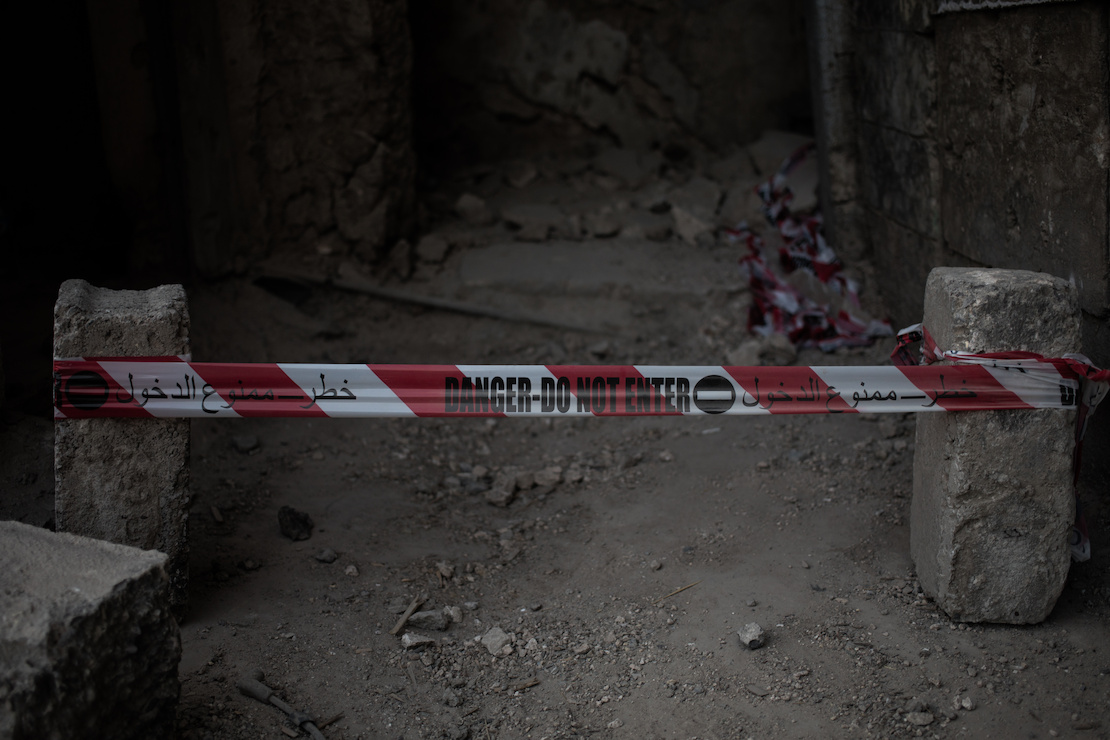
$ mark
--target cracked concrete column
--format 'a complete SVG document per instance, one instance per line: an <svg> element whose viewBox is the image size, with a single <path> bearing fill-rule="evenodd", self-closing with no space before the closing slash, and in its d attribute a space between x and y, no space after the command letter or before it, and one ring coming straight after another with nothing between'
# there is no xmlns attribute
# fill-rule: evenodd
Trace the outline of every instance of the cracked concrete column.
<svg viewBox="0 0 1110 740"><path fill-rule="evenodd" d="M911 526L911 554L923 589L954 620L971 622L1038 623L1049 615L1062 589L1071 563L1068 539L1075 512L1072 472L1075 414L1071 409L920 414L917 422ZM1024 350L1055 357L1080 350L1080 315L1075 285L1047 274L1019 270L935 268L927 281L923 323L941 349L981 352Z"/></svg>
<svg viewBox="0 0 1110 740"><path fill-rule="evenodd" d="M55 523L59 530L167 554L171 600L175 607L183 607L187 599L188 569L187 519L189 502L189 421L184 419L66 419L55 422ZM54 356L61 358L89 356L163 356L189 354L189 313L183 286L167 285L144 291L110 290L93 286L82 280L68 280L61 287L55 309Z"/></svg>

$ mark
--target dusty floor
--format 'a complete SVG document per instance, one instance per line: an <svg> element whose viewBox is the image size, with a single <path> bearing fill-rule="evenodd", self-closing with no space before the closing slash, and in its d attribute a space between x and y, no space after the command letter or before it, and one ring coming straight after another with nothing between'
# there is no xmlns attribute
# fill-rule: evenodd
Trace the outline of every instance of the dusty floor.
<svg viewBox="0 0 1110 740"><path fill-rule="evenodd" d="M324 721L327 738L464 738L1029 737L1110 737L1110 562L1105 507L1088 500L1096 559L1076 567L1050 620L1032 627L955 624L921 595L908 554L914 418L801 416L784 418L501 419L193 422L192 599L183 631L179 733L184 739L296 737L280 712L238 694L235 681L255 670L292 705ZM192 291L196 360L377 362L721 364L742 343L746 294L735 264L740 248L723 242L625 238L520 242L501 224L482 227L443 223L451 249L442 261L424 262L402 289L601 329L587 332L431 310L331 288L235 280ZM634 212L638 194L584 175L544 178L524 188L493 187L482 173L456 189L483 188L493 208L529 201ZM13 497L34 524L49 517L49 426L37 425L12 467ZM432 641L407 650L389 630L416 596L449 623L408 629ZM294 542L279 534L277 510L287 505L308 513L316 524L310 540ZM486 501L489 479L505 469L521 473L522 489L506 508ZM799 364L876 364L890 349L880 347L825 356L803 352ZM752 621L763 627L767 644L754 651L740 645L736 632ZM505 633L494 654L481 640L497 627ZM325 253L303 270L331 270Z"/></svg>

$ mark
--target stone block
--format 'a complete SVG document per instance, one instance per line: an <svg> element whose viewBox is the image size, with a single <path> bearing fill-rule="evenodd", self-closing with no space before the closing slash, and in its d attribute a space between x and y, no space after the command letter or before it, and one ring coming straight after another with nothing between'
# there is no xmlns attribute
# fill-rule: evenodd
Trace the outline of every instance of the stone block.
<svg viewBox="0 0 1110 740"><path fill-rule="evenodd" d="M936 17L938 113L941 176L945 186L938 198L945 244L979 263L996 267L1039 270L1076 280L1083 309L1102 316L1110 302L1110 260L1107 253L1108 232L1107 175L1110 168L1110 106L1104 68L1110 37L1110 10L1102 3L1057 3L1047 6L1021 7L995 13L958 13Z"/></svg>
<svg viewBox="0 0 1110 740"><path fill-rule="evenodd" d="M107 737L123 740L173 736L179 687L177 668L181 653L179 631L170 611L170 591L163 554L50 531L15 522L0 522L0 737L16 740L35 738Z"/></svg>
<svg viewBox="0 0 1110 740"><path fill-rule="evenodd" d="M187 599L188 565L187 520L189 502L189 421L182 419L67 419L55 424L55 522L58 530L167 553L172 603L182 607ZM70 280L62 284L55 308L54 349L55 357L180 355L189 353L189 318L186 295L181 285L167 285L145 291L116 291L95 287L82 280Z"/></svg>
<svg viewBox="0 0 1110 740"><path fill-rule="evenodd" d="M1033 410L922 414L918 416L911 521L911 553L922 587L954 620L975 622L1038 623L1049 615L1063 587L1071 561L1068 539L1075 512L1072 470L1075 416L1072 410ZM1075 287L1063 279L1026 271L939 267L931 272L926 287L924 323L941 349L980 351L1028 350L1055 357L1080 348L1079 309Z"/></svg>

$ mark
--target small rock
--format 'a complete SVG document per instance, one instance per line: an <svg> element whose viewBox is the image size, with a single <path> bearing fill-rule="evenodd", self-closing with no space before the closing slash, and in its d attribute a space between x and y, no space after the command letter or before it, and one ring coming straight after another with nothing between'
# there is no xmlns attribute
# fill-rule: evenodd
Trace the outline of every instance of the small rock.
<svg viewBox="0 0 1110 740"><path fill-rule="evenodd" d="M611 346L607 340L602 340L588 346L587 350L589 353L598 357L605 357L610 352Z"/></svg>
<svg viewBox="0 0 1110 740"><path fill-rule="evenodd" d="M402 648L408 649L436 644L435 639L414 633L406 632L401 639Z"/></svg>
<svg viewBox="0 0 1110 740"><path fill-rule="evenodd" d="M237 435L232 437L232 442L235 449L239 452L245 454L251 452L259 447L259 438L254 435Z"/></svg>
<svg viewBox="0 0 1110 740"><path fill-rule="evenodd" d="M455 204L455 210L458 215L469 223L476 226L485 226L493 223L495 218L483 199L473 194L464 193Z"/></svg>
<svg viewBox="0 0 1110 740"><path fill-rule="evenodd" d="M348 564L344 570L344 574L351 577L356 577L359 575L359 571L357 567L353 564Z"/></svg>
<svg viewBox="0 0 1110 740"><path fill-rule="evenodd" d="M278 512L278 520L281 533L293 541L305 540L310 538L314 525L313 521L309 515L288 506L282 506Z"/></svg>
<svg viewBox="0 0 1110 740"><path fill-rule="evenodd" d="M607 728L612 729L617 729L623 727L623 721L618 718L611 721L607 724Z"/></svg>
<svg viewBox="0 0 1110 740"><path fill-rule="evenodd" d="M761 647L764 643L764 630L756 623L747 623L738 633L741 644L753 650Z"/></svg>
<svg viewBox="0 0 1110 740"><path fill-rule="evenodd" d="M506 507L511 503L515 496L516 488L516 477L507 474L503 471L498 475L489 488L484 493L485 500L489 503L496 506Z"/></svg>
<svg viewBox="0 0 1110 740"><path fill-rule="evenodd" d="M934 721L934 716L928 712L909 712L904 717L905 721L916 726L926 726L930 724Z"/></svg>
<svg viewBox="0 0 1110 740"><path fill-rule="evenodd" d="M750 599L745 602L746 606L750 607L754 607L758 605L758 601L754 599Z"/></svg>
<svg viewBox="0 0 1110 740"><path fill-rule="evenodd" d="M653 571L657 571L661 569L663 565L658 559L652 559L649 564L649 568Z"/></svg>
<svg viewBox="0 0 1110 740"><path fill-rule="evenodd" d="M512 640L511 636L499 627L494 626L481 637L481 642L492 655L499 655L505 647L510 645Z"/></svg>
<svg viewBox="0 0 1110 740"><path fill-rule="evenodd" d="M471 612L479 610L479 602L475 601L467 601L462 605L466 610Z"/></svg>
<svg viewBox="0 0 1110 740"><path fill-rule="evenodd" d="M443 694L442 699L444 704L450 707L458 707L461 702L457 693L450 689L446 689Z"/></svg>
<svg viewBox="0 0 1110 740"><path fill-rule="evenodd" d="M446 238L439 234L428 234L420 239L415 249L416 256L419 261L430 264L437 264L442 263L450 249L450 244Z"/></svg>
<svg viewBox="0 0 1110 740"><path fill-rule="evenodd" d="M446 606L443 610L444 617L450 622L455 623L461 623L463 620L462 610L457 606Z"/></svg>
<svg viewBox="0 0 1110 740"><path fill-rule="evenodd" d="M964 696L960 701L960 705L964 710L971 711L976 709L977 705L973 698L969 696Z"/></svg>
<svg viewBox="0 0 1110 740"><path fill-rule="evenodd" d="M517 228L516 238L526 241L543 241L552 235L565 238L571 236L570 222L557 206L545 204L518 204L506 208L502 215L506 222Z"/></svg>
<svg viewBox="0 0 1110 740"><path fill-rule="evenodd" d="M573 648L573 652L578 655L585 654L591 650L591 647L588 643L584 642Z"/></svg>
<svg viewBox="0 0 1110 740"><path fill-rule="evenodd" d="M746 688L749 692L757 696L761 697L765 697L769 695L770 691L762 687L757 686L753 685L747 685Z"/></svg>
<svg viewBox="0 0 1110 740"><path fill-rule="evenodd" d="M255 571L261 567L261 563L249 558L244 560L239 563L239 567L245 571Z"/></svg>
<svg viewBox="0 0 1110 740"><path fill-rule="evenodd" d="M794 346L786 336L779 334L772 334L768 336L752 338L745 341L735 350L727 354L726 361L729 365L738 366L781 366L793 364L797 358L797 352Z"/></svg>
<svg viewBox="0 0 1110 740"><path fill-rule="evenodd" d="M534 475L534 481L537 486L554 486L561 482L563 475L563 469L559 466L550 466L538 471Z"/></svg>
<svg viewBox="0 0 1110 740"><path fill-rule="evenodd" d="M438 610L417 611L409 617L406 623L415 629L441 631L446 630L448 626L448 618L442 611Z"/></svg>
<svg viewBox="0 0 1110 740"><path fill-rule="evenodd" d="M536 178L538 173L535 165L530 162L524 161L516 161L508 164L505 169L505 179L507 183L515 188L524 188Z"/></svg>
<svg viewBox="0 0 1110 740"><path fill-rule="evenodd" d="M918 713L926 711L928 707L924 701L916 697L914 697L909 700L904 708L904 712L909 713Z"/></svg>
<svg viewBox="0 0 1110 740"><path fill-rule="evenodd" d="M325 548L316 554L314 557L318 562L329 564L334 562L338 557L337 553L333 550L329 548Z"/></svg>
<svg viewBox="0 0 1110 740"><path fill-rule="evenodd" d="M644 239L654 241L665 241L670 237L672 230L672 220L669 216L640 211L635 211L627 216L625 225L621 232L621 236L628 239Z"/></svg>
<svg viewBox="0 0 1110 740"><path fill-rule="evenodd" d="M436 563L437 573L445 579L449 579L453 577L455 573L455 566L445 561L440 561Z"/></svg>
<svg viewBox="0 0 1110 740"><path fill-rule="evenodd" d="M609 208L604 208L597 212L587 214L583 220L583 225L587 232L597 238L606 238L615 236L621 232L623 227L623 220L621 215Z"/></svg>
<svg viewBox="0 0 1110 740"><path fill-rule="evenodd" d="M658 455L658 460L665 462L672 462L675 458L673 453L669 450L662 450Z"/></svg>

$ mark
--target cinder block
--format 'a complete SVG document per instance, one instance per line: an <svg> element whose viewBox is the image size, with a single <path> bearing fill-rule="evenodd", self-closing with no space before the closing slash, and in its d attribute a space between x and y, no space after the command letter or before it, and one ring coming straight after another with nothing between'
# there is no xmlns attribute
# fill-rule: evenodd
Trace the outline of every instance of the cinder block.
<svg viewBox="0 0 1110 740"><path fill-rule="evenodd" d="M57 421L55 429L55 521L58 530L167 553L172 602L179 607L186 603L188 576L187 516L190 501L188 460L190 439L188 419L84 419ZM117 291L94 287L79 279L63 283L55 308L54 357L176 355L189 353L189 318L186 295L181 285L167 285L145 291Z"/></svg>
<svg viewBox="0 0 1110 740"><path fill-rule="evenodd" d="M15 740L38 738L112 738L123 740L173 736L179 686L177 669L181 653L179 629L170 611L169 586L163 554L46 530L15 522L0 522L0 737Z"/></svg>
<svg viewBox="0 0 1110 740"><path fill-rule="evenodd" d="M1070 564L1068 538L1075 511L1072 472L1075 415L1072 410L1033 410L923 414L918 417L911 516L911 553L922 587L954 620L974 622L1035 623L1047 618L1062 590ZM1057 277L1026 271L939 267L931 272L926 286L924 324L941 349L984 352L1023 350L1056 356L1080 350L1078 295L1075 286Z"/></svg>

